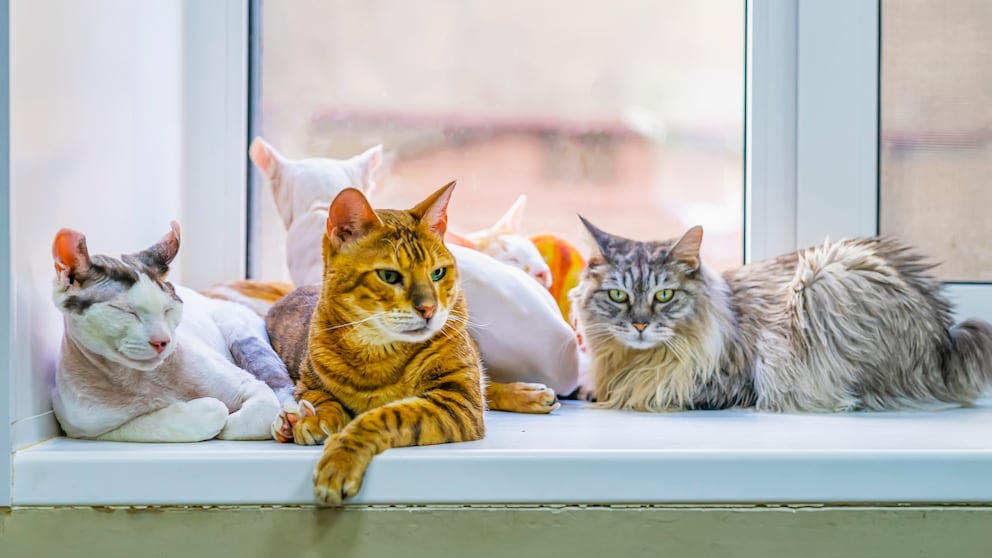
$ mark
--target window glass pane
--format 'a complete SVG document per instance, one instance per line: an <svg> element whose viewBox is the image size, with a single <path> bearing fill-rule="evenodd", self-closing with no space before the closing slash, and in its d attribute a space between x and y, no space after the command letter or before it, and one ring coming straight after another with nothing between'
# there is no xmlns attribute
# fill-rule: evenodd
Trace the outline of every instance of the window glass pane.
<svg viewBox="0 0 992 558"><path fill-rule="evenodd" d="M881 182L880 227L883 233L896 235L918 245L943 263L936 272L947 281L992 281L992 216L992 61L992 3L987 0L882 0L881 120L880 159Z"/></svg>
<svg viewBox="0 0 992 558"><path fill-rule="evenodd" d="M261 133L288 157L323 156L346 158L382 142L388 162L372 200L377 207L407 207L453 178L459 181L449 212L452 231L466 233L492 225L521 193L529 197L523 224L525 234L557 233L585 248L577 211L605 230L643 240L676 237L696 223L705 227L704 258L715 268L725 269L742 263L743 200L744 4L741 0L506 1L354 2L315 0L263 3ZM268 191L262 191L262 278L275 278L284 258L282 228Z"/></svg>

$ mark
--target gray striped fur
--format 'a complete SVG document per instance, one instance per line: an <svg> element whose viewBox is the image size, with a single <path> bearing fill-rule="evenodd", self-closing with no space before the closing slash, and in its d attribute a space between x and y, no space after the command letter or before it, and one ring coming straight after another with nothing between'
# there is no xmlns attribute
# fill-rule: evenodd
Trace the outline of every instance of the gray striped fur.
<svg viewBox="0 0 992 558"><path fill-rule="evenodd" d="M770 411L828 411L933 408L961 405L975 400L992 382L992 325L971 319L953 326L950 308L939 281L928 272L933 267L908 247L893 239L877 237L830 242L718 275L700 264L697 254L703 231L694 228L679 241L639 242L610 235L585 222L599 249L570 296L578 326L589 351L593 393L603 407L655 411L753 406ZM673 300L663 304L652 298L659 288L675 288ZM619 305L608 298L609 289L621 289L629 294L629 302ZM630 324L636 321L648 325L640 334Z"/></svg>

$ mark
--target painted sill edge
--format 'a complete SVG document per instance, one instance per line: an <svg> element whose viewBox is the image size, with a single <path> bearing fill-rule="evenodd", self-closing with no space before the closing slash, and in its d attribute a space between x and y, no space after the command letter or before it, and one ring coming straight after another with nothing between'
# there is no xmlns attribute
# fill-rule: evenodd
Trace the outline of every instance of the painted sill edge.
<svg viewBox="0 0 992 558"><path fill-rule="evenodd" d="M487 413L488 436L479 442L389 450L372 461L359 495L348 503L359 505L557 505L771 504L992 503L992 401L973 408L930 413L816 415L784 415L739 411L699 412L659 415L594 410L570 403L551 416ZM12 499L14 506L135 506L314 505L311 479L321 448L258 442L213 441L196 444L120 444L55 438L14 453Z"/></svg>

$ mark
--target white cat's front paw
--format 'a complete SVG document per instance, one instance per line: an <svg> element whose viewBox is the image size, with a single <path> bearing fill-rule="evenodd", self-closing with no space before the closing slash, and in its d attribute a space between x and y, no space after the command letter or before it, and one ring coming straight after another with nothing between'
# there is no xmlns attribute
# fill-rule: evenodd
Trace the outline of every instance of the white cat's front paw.
<svg viewBox="0 0 992 558"><path fill-rule="evenodd" d="M181 411L175 418L172 426L180 437L198 441L211 439L217 436L222 430L227 422L229 411L227 406L220 400L209 397L196 399L180 404Z"/></svg>
<svg viewBox="0 0 992 558"><path fill-rule="evenodd" d="M289 443L294 441L294 426L299 420L302 415L302 412L299 403L287 401L283 403L282 410L273 422L271 426L271 434L273 439L281 443Z"/></svg>
<svg viewBox="0 0 992 558"><path fill-rule="evenodd" d="M227 423L217 437L221 439L234 440L264 440L272 438L272 425L279 415L281 410L279 402L274 393L269 390L267 392L248 399L241 408L227 417Z"/></svg>

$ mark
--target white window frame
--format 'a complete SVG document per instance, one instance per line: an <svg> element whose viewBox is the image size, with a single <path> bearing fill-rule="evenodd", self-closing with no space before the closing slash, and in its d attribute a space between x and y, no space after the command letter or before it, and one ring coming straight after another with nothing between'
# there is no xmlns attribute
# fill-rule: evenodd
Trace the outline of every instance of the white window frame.
<svg viewBox="0 0 992 558"><path fill-rule="evenodd" d="M864 0L748 0L747 13L745 260L756 261L830 238L877 232L878 3ZM878 453L816 454L763 453L758 447L746 455L699 453L666 460L665 467L678 471L679 485L701 470L714 482L722 478L715 469L744 460L761 480L734 493L728 483L708 484L710 493L666 489L656 481L656 450L618 454L613 458L574 452L557 454L547 462L527 461L526 451L494 455L453 447L396 451L375 459L361 503L458 503L458 493L438 495L401 482L403 475L416 474L439 481L418 486L460 486L473 502L512 503L570 502L555 485L576 485L566 481L572 473L593 477L612 465L625 472L622 497L599 486L583 502L651 503L672 502L847 501L961 501L992 498L992 490L977 491L986 470L981 452L945 455L927 450L880 457ZM186 1L185 188L196 203L184 209L184 229L198 238L197 246L190 246L183 280L196 286L245 274L247 103L248 0ZM291 447L262 451L211 443L178 449L159 448L135 459L133 468L158 479L162 486L142 496L109 494L100 480L114 481L108 465L121 466L118 456L101 444L98 451L79 452L84 466L71 472L101 487L95 497L75 478L58 485L64 465L56 452L28 451L14 459L24 469L13 486L9 432L0 428L0 480L0 506L15 504L190 504L307 503L312 450ZM493 494L479 492L479 484L461 476L504 473L509 467L525 478L537 471L555 481L538 485L535 478ZM9 347L9 293L0 281L0 351ZM0 278L9 273L9 231L0 226ZM873 486L848 482L864 469L889 476ZM803 462L810 481L771 467ZM956 472L940 484L926 483L937 466ZM0 386L15 381L7 364L0 371ZM911 472L894 480L888 467L893 463ZM0 180L0 216L5 210L7 182ZM500 417L501 424L511 423L548 418ZM0 417L9 416L9 401L0 398ZM782 414L766 419L778 424L793 420ZM208 70L222 64L229 71L214 74ZM235 487L219 495L217 484ZM830 418L812 417L798 421L826 421ZM839 493L828 487L848 487Z"/></svg>
<svg viewBox="0 0 992 558"><path fill-rule="evenodd" d="M12 351L10 324L12 293L10 287L12 283L11 270L10 198L9 135L9 91L9 0L0 0L0 389L0 421L4 421L6 426L0 425L0 487L0 508L10 506L12 485L11 406L10 398L12 377L11 371Z"/></svg>
<svg viewBox="0 0 992 558"><path fill-rule="evenodd" d="M757 261L832 238L877 234L877 207L878 3L862 0L753 0L748 2L747 134L745 262Z"/></svg>

